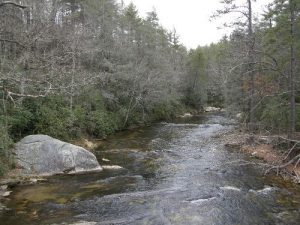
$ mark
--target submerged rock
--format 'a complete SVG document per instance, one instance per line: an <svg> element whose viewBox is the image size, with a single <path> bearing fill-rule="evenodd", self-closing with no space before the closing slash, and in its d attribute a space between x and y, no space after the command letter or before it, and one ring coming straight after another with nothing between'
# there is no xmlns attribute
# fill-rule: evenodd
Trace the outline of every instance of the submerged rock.
<svg viewBox="0 0 300 225"><path fill-rule="evenodd" d="M7 188L13 188L21 183L22 182L18 179L4 179L0 180L0 185L3 186L7 186Z"/></svg>
<svg viewBox="0 0 300 225"><path fill-rule="evenodd" d="M4 185L0 186L0 191L6 191L8 189L8 185Z"/></svg>
<svg viewBox="0 0 300 225"><path fill-rule="evenodd" d="M125 169L123 167L116 165L105 165L103 166L102 166L104 170L118 170Z"/></svg>
<svg viewBox="0 0 300 225"><path fill-rule="evenodd" d="M10 196L10 195L12 191L5 191L7 192L2 193L2 197L6 197Z"/></svg>
<svg viewBox="0 0 300 225"><path fill-rule="evenodd" d="M206 112L210 112L219 111L223 110L221 108L213 107L207 107L203 110Z"/></svg>
<svg viewBox="0 0 300 225"><path fill-rule="evenodd" d="M98 224L95 222L91 222L82 221L75 223L69 225L94 225Z"/></svg>
<svg viewBox="0 0 300 225"><path fill-rule="evenodd" d="M51 137L46 135L31 135L24 138L19 142L15 146L15 151L17 158L17 163L20 168L21 167L23 175L31 175L46 176L58 174L70 174L88 172L97 171L101 171L102 169L97 160L95 155L81 147L70 144Z"/></svg>
<svg viewBox="0 0 300 225"><path fill-rule="evenodd" d="M180 118L185 118L194 116L190 113L185 113L185 114L180 116Z"/></svg>

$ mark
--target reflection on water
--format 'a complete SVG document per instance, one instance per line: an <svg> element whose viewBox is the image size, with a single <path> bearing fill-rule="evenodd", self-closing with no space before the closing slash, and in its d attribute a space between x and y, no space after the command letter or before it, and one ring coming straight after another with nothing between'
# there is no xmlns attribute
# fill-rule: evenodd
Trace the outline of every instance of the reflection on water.
<svg viewBox="0 0 300 225"><path fill-rule="evenodd" d="M108 170L95 174L52 177L47 183L16 188L7 205L10 210L6 211L0 215L1 224L5 225L36 224L70 224L80 221L89 221L98 224L198 224L299 224L300 218L300 188L295 184L283 182L279 177L264 177L260 168L256 168L250 165L240 166L229 162L244 158L242 154L224 148L217 135L233 129L232 122L221 115L208 115L178 120L172 123L162 123L149 127L119 133L108 138L96 152L96 156L103 165L120 165L121 169Z"/></svg>

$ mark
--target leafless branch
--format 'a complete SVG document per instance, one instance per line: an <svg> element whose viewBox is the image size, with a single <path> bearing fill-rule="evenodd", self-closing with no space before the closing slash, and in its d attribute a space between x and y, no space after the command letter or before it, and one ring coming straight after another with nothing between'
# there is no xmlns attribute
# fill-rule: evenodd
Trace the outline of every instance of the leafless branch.
<svg viewBox="0 0 300 225"><path fill-rule="evenodd" d="M283 169L290 165L291 165L296 162L296 161L300 159L300 154L298 155L293 158L288 162L280 165L274 166L273 166L267 170L266 170L265 174L267 174L273 170L275 170L280 171L278 170Z"/></svg>
<svg viewBox="0 0 300 225"><path fill-rule="evenodd" d="M22 9L28 8L26 7L28 6L21 5L14 2L9 1L5 1L5 2L0 3L0 7L2 7L6 5L12 5L16 7L18 7Z"/></svg>
<svg viewBox="0 0 300 225"><path fill-rule="evenodd" d="M0 39L0 41L12 43L16 44L22 47L23 48L25 48L25 46L17 41L13 40L5 39Z"/></svg>

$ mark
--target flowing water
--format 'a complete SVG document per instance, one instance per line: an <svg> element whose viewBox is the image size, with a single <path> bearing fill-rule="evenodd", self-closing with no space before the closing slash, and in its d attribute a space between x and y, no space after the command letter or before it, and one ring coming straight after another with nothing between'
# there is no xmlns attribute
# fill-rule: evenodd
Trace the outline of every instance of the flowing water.
<svg viewBox="0 0 300 225"><path fill-rule="evenodd" d="M234 162L247 158L243 154L226 148L218 136L235 128L230 122L221 115L209 114L201 117L196 117L171 123L161 123L153 126L130 131L122 132L108 138L95 153L102 165L119 165L124 169L109 169L97 174L52 177L46 183L17 187L7 203L8 210L4 211L0 216L0 225L43 224L107 224L145 224L156 225L181 224L185 225L202 224L206 225L215 224L223 225L228 224L252 225L261 224L300 224L300 187L291 183L284 182L279 178L270 176L265 177L261 168L251 165L242 165Z"/></svg>

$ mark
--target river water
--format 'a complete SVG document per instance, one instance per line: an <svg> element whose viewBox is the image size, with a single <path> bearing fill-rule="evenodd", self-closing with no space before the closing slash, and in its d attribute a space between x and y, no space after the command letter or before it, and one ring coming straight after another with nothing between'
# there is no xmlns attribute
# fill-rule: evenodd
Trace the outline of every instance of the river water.
<svg viewBox="0 0 300 225"><path fill-rule="evenodd" d="M225 148L219 136L235 128L223 115L206 114L208 115L179 120L172 123L162 123L149 127L119 133L108 138L95 153L102 165L120 165L123 169L109 169L97 174L93 174L51 177L46 183L17 187L7 203L7 210L0 215L0 225L47 224L88 224L92 225L125 224L138 224L161 225L176 224L191 225L195 224L212 225L238 224L242 225L271 224L300 225L300 186L286 182L275 176L264 176L262 168L251 165L242 165L235 162L249 158L239 152Z"/></svg>

